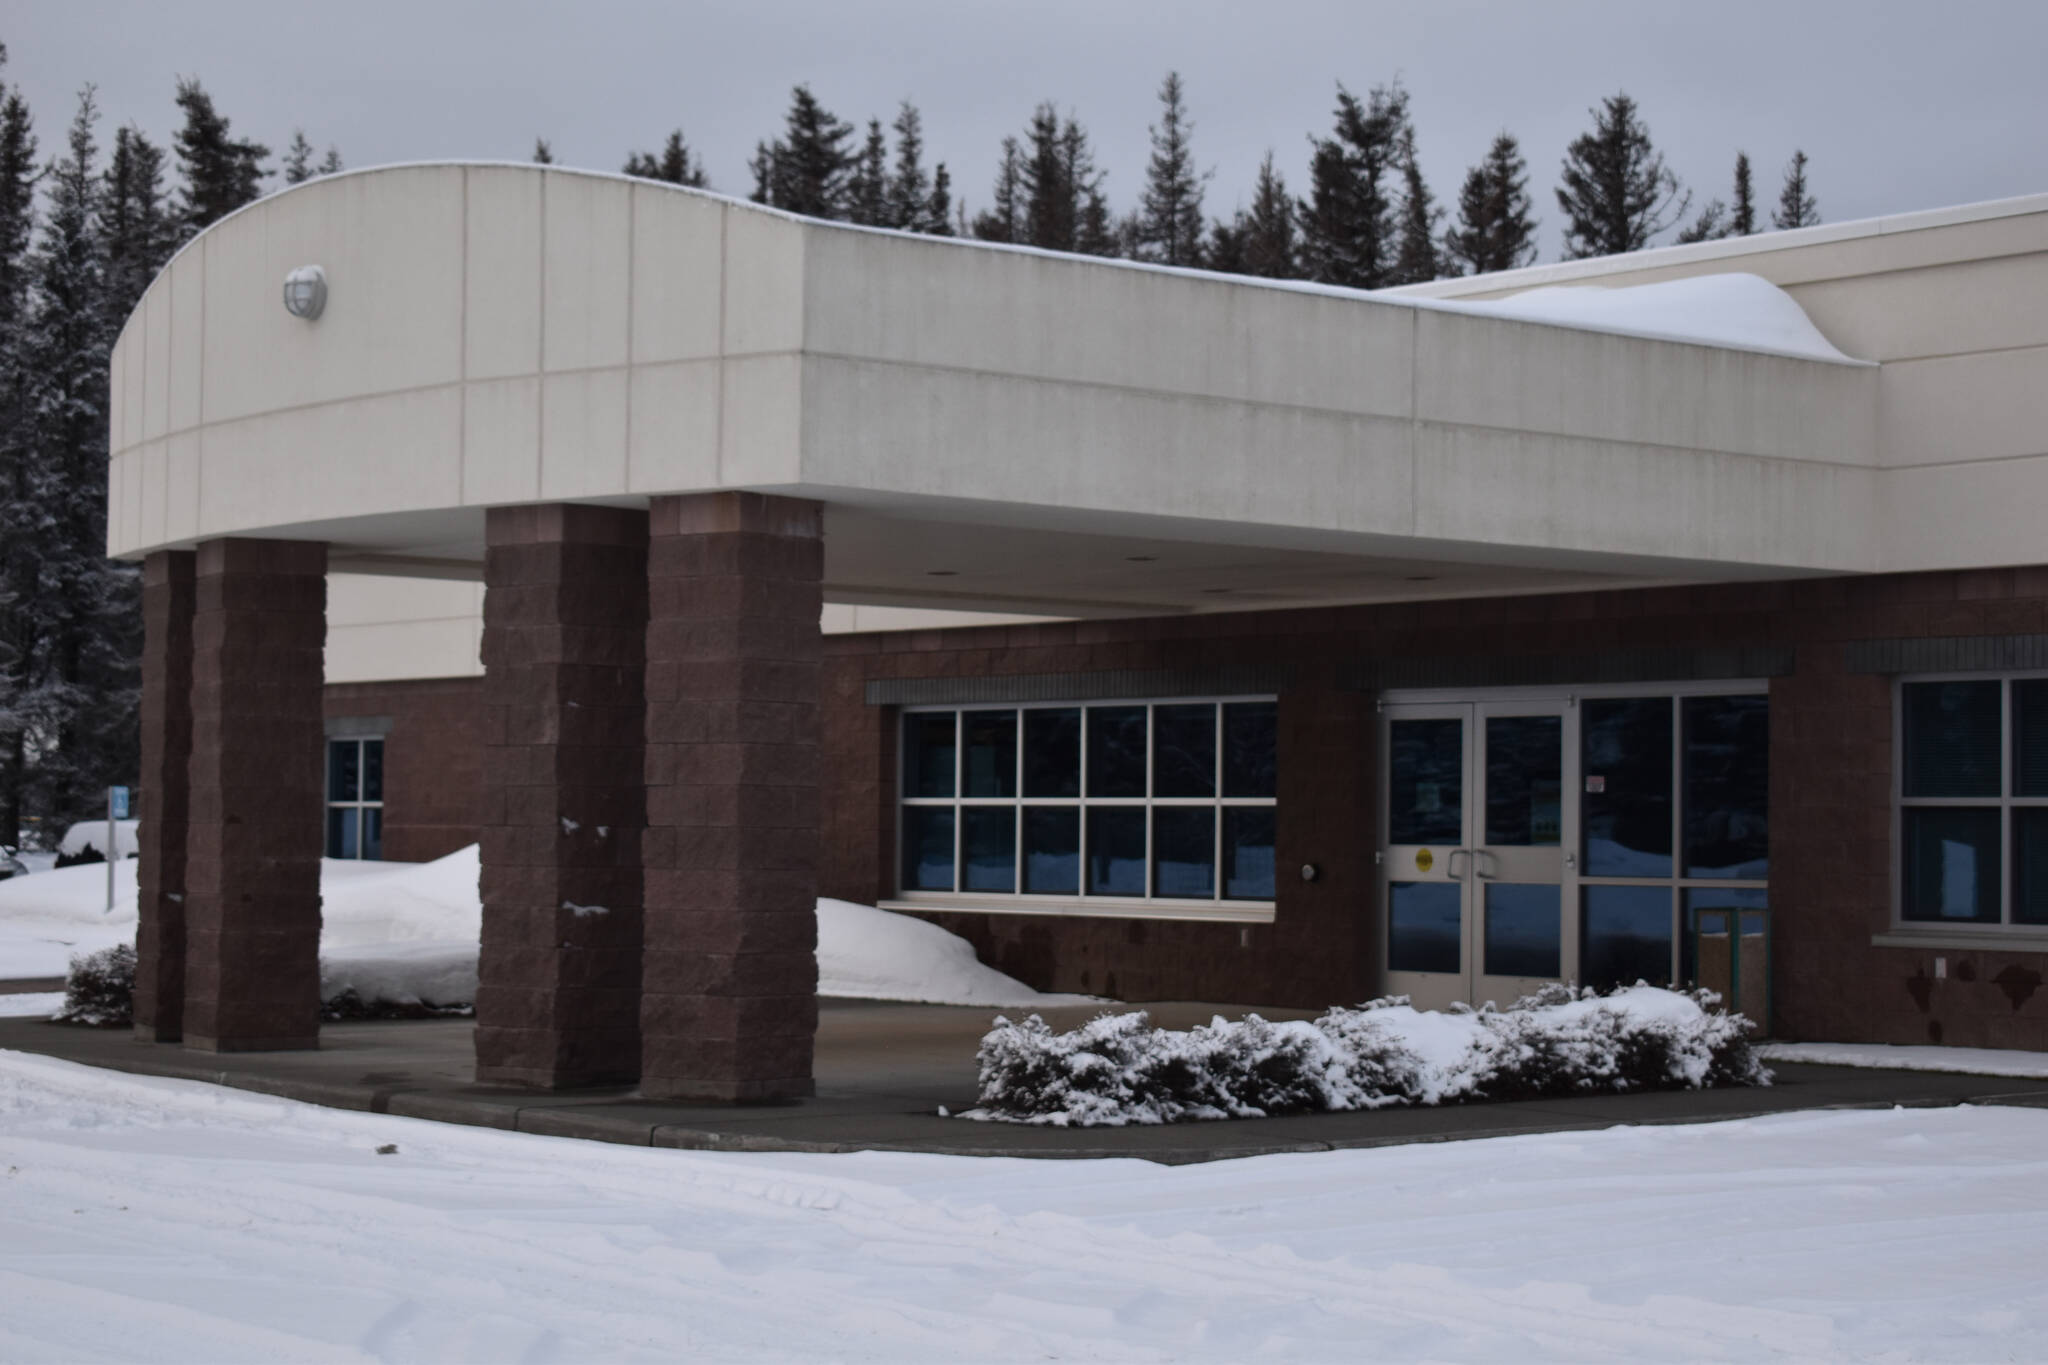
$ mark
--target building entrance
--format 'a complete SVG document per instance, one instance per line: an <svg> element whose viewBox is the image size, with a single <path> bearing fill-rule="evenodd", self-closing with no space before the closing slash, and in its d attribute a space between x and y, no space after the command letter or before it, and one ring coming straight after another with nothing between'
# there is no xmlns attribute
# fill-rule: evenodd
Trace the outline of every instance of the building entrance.
<svg viewBox="0 0 2048 1365"><path fill-rule="evenodd" d="M1385 992L1410 995L1420 1008L1508 1001L1557 980L1604 986L1643 979L1659 984L1700 978L1696 944L1732 911L1752 912L1745 924L1762 924L1767 901L1768 710L1761 684L1720 683L1479 694L1391 694L1381 702L1378 912Z"/></svg>

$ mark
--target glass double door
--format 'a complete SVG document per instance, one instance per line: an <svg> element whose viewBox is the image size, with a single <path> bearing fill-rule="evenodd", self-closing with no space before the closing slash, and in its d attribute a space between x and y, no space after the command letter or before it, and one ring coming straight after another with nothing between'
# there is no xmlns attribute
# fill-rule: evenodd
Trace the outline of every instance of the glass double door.
<svg viewBox="0 0 2048 1365"><path fill-rule="evenodd" d="M1565 964L1577 961L1575 862L1577 803L1566 796L1577 746L1572 708L1560 699L1388 705L1383 709L1380 884L1386 990L1411 996L1418 1008L1440 1008L1455 1002L1507 1002L1564 976Z"/></svg>

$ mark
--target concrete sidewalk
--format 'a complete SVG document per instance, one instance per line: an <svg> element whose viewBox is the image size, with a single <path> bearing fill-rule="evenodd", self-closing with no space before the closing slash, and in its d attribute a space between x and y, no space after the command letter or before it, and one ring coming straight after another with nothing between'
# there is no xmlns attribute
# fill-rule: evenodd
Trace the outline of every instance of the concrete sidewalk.
<svg viewBox="0 0 2048 1365"><path fill-rule="evenodd" d="M1232 1157L1599 1128L1620 1124L1699 1122L1809 1109L1997 1103L2048 1107L2048 1081L1781 1064L1773 1087L1597 1096L1115 1129L1071 1129L968 1122L938 1116L941 1104L956 1112L972 1105L976 1091L975 1048L996 1010L822 1000L814 1098L778 1106L697 1105L643 1101L624 1088L552 1094L473 1085L472 1022L460 1020L328 1024L320 1051L215 1055L135 1042L125 1030L83 1030L30 1019L0 1019L0 1046L138 1074L200 1080L337 1107L544 1134L700 1150L847 1152L874 1149L991 1156L1078 1157L1126 1156L1176 1164ZM1163 1027L1205 1022L1219 1007L1184 1003L1145 1005ZM1095 1007L1040 1011L1056 1026L1071 1027L1096 1013ZM1302 1011L1269 1010L1267 1017L1310 1017Z"/></svg>

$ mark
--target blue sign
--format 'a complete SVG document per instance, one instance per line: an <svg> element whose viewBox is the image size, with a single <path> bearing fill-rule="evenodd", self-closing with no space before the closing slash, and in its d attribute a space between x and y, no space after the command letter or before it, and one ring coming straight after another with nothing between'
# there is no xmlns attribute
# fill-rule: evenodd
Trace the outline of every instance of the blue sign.
<svg viewBox="0 0 2048 1365"><path fill-rule="evenodd" d="M124 820L130 818L130 800L131 788L124 786L116 786L109 789L111 815L113 819Z"/></svg>

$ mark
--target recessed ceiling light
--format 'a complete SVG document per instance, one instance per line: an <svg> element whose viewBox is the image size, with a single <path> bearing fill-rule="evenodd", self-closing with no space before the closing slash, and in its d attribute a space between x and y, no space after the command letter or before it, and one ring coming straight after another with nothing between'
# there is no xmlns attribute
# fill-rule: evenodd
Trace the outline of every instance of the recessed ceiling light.
<svg viewBox="0 0 2048 1365"><path fill-rule="evenodd" d="M957 576L957 571L941 569L927 571L928 576L938 576L942 577L951 576Z"/></svg>
<svg viewBox="0 0 2048 1365"><path fill-rule="evenodd" d="M1438 575L1410 575L1404 577L1404 581L1413 582L1425 582L1436 581Z"/></svg>
<svg viewBox="0 0 2048 1365"><path fill-rule="evenodd" d="M1146 555L1135 555L1126 557L1127 562L1143 563L1156 562L1158 556Z"/></svg>

